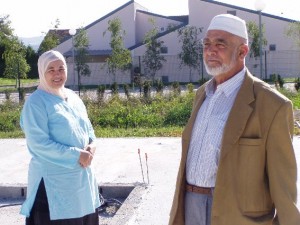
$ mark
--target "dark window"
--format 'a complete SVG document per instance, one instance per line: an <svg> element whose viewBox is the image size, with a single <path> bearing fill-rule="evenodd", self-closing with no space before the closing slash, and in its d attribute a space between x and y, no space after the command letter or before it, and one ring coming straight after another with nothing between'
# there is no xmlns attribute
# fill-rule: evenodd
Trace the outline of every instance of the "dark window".
<svg viewBox="0 0 300 225"><path fill-rule="evenodd" d="M168 52L168 47L161 47L160 49L160 53L163 54L167 54Z"/></svg>
<svg viewBox="0 0 300 225"><path fill-rule="evenodd" d="M234 10L228 10L227 13L232 15L236 16L236 11Z"/></svg>
<svg viewBox="0 0 300 225"><path fill-rule="evenodd" d="M274 44L270 44L269 46L269 50L272 51L276 51L276 45Z"/></svg>

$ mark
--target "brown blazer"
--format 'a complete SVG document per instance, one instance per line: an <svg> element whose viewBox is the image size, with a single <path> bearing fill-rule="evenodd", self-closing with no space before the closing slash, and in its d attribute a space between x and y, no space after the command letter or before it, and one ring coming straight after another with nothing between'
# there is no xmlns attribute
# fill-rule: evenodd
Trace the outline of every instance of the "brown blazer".
<svg viewBox="0 0 300 225"><path fill-rule="evenodd" d="M292 102L263 82L253 76L247 71L245 78L239 91L226 123L221 148L221 152L212 207L211 225L269 225L273 224L288 225L300 225L300 213L296 206L297 192L296 182L297 178L297 167L292 142L294 124L293 119ZM205 84L197 90L191 115L182 135L182 154L170 218L169 225L184 225L184 207L186 175L185 171L187 154L194 122L198 111L205 97Z"/></svg>

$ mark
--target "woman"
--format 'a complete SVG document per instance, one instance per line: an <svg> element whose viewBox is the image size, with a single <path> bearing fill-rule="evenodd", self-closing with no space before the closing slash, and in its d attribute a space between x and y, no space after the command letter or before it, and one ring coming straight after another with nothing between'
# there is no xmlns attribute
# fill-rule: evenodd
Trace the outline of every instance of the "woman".
<svg viewBox="0 0 300 225"><path fill-rule="evenodd" d="M21 214L26 216L26 225L98 225L99 221L97 209L100 205L98 187L94 174L90 166L96 148L94 142L95 138L94 131L88 117L86 109L80 98L71 90L64 87L67 77L67 66L64 58L60 52L50 50L44 53L38 58L38 67L40 82L38 88L26 101L21 114L20 124L26 136L27 146L32 158L29 165L27 197L21 209Z"/></svg>

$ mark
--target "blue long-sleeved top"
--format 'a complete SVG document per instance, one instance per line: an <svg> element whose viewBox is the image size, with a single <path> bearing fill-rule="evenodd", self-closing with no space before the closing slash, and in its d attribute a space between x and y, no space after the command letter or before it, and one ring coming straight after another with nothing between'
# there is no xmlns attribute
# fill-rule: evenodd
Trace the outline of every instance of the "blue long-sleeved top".
<svg viewBox="0 0 300 225"><path fill-rule="evenodd" d="M26 136L27 146L29 151L32 156L29 166L27 195L26 200L22 206L20 213L28 217L32 208L40 181L44 179L45 186L49 205L50 217L51 220L72 218L78 218L94 212L96 208L100 205L98 189L98 185L91 167L83 168L79 165L80 150L84 148L89 142L95 140L94 132L86 111L86 108L81 100L73 91L66 89L67 101L41 90L36 90L26 101L21 113L20 124Z"/></svg>

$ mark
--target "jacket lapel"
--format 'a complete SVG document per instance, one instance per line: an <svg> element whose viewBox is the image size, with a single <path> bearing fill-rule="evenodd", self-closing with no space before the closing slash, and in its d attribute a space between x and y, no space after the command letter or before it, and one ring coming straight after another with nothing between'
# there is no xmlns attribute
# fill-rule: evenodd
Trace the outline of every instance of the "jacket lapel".
<svg viewBox="0 0 300 225"><path fill-rule="evenodd" d="M221 155L221 158L225 157L228 152L231 148L231 146L237 142L242 134L244 130L249 117L254 109L250 105L255 99L253 91L253 83L254 81L251 74L247 70L244 80L238 93L234 104L230 113L226 124L224 130L223 135Z"/></svg>

